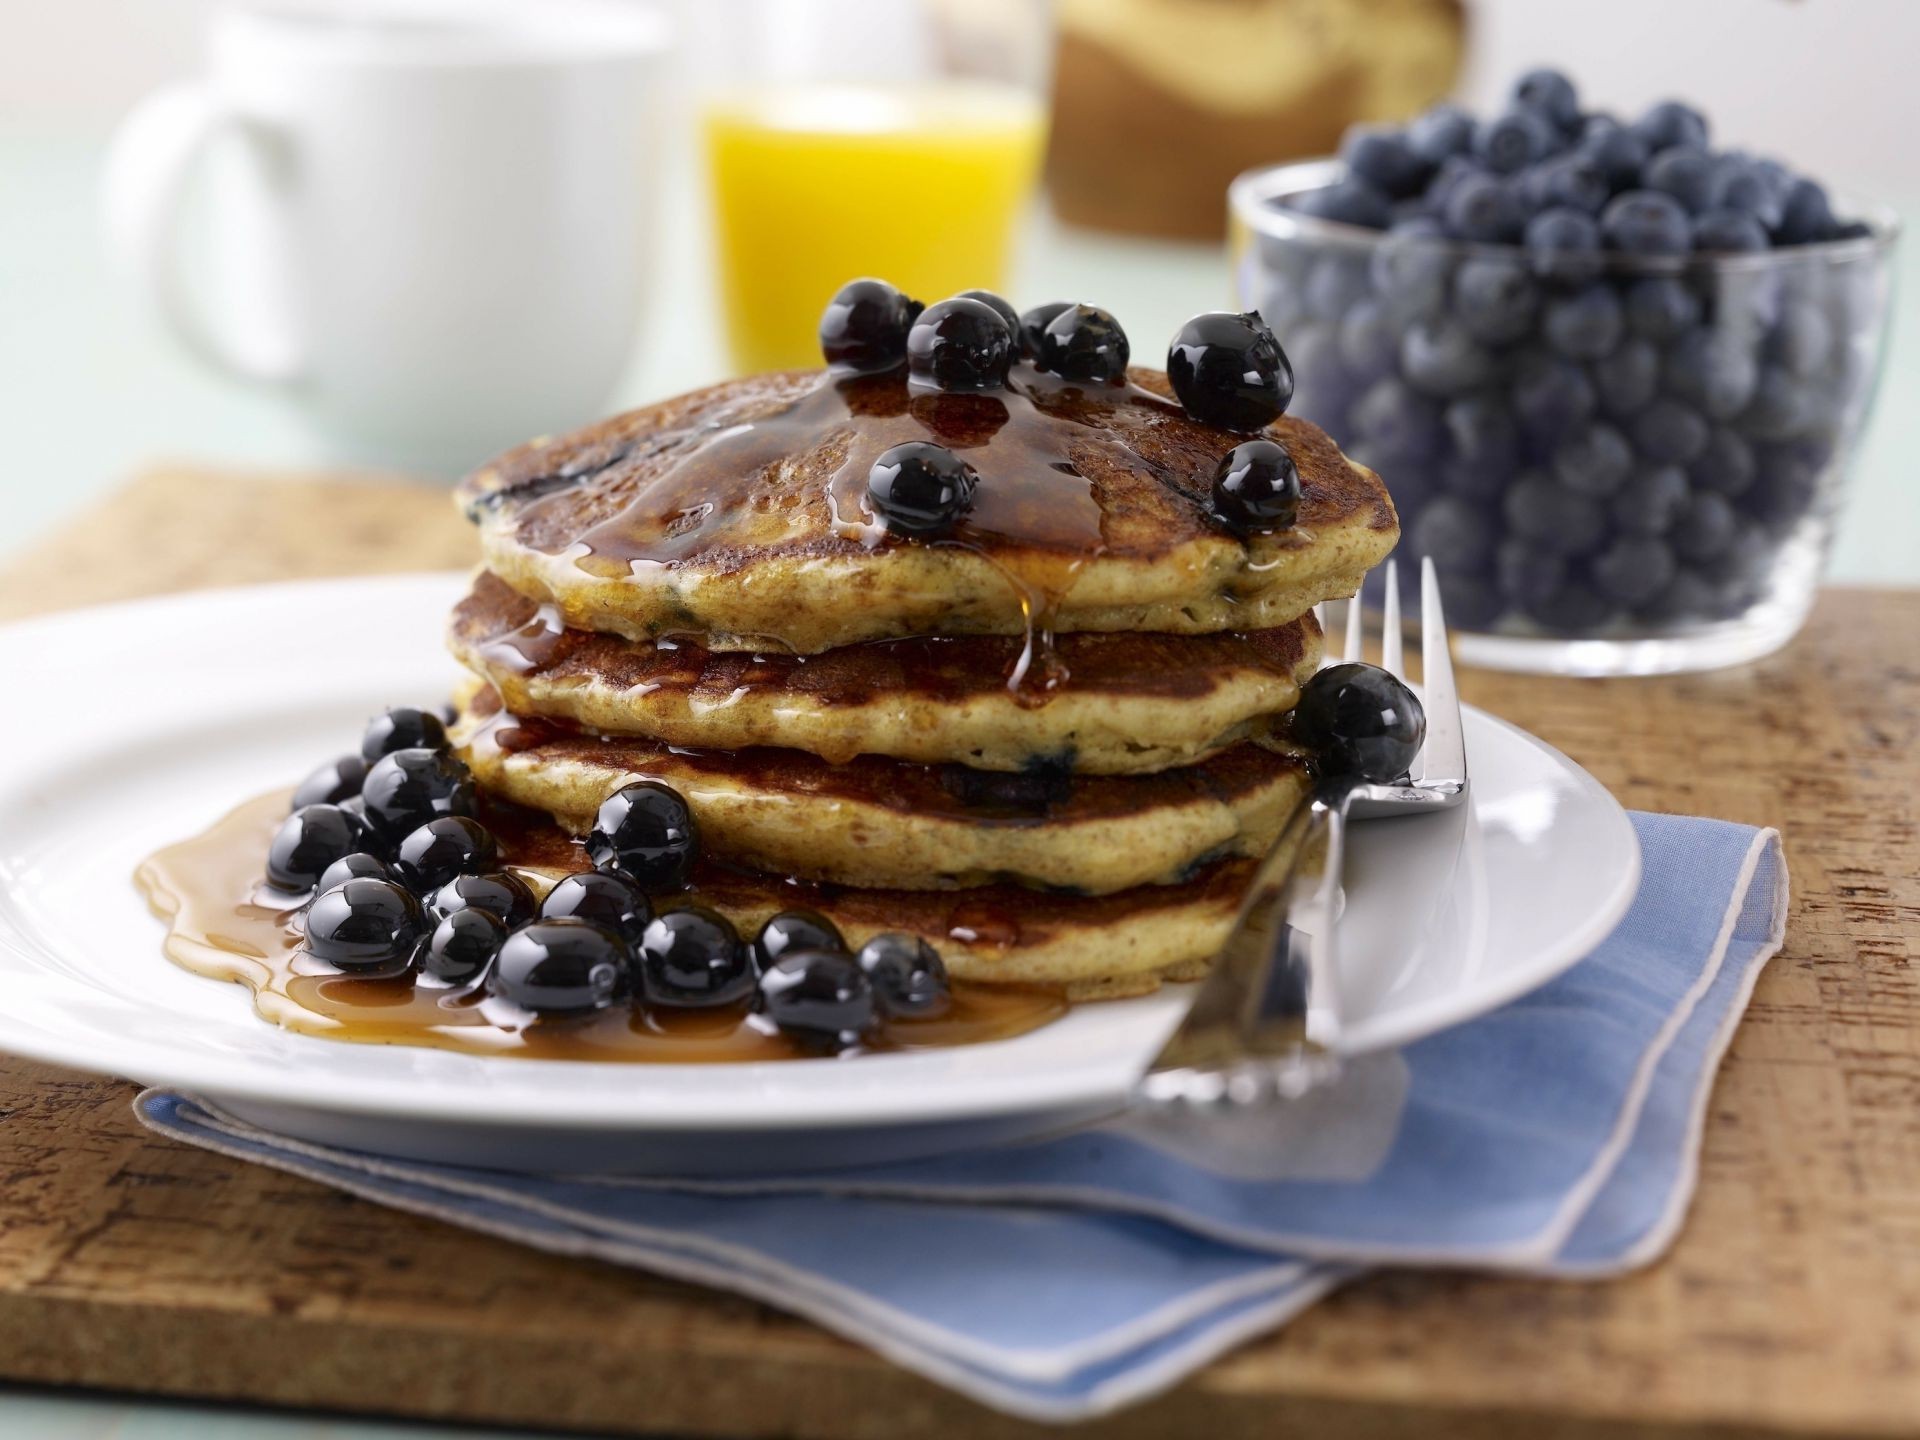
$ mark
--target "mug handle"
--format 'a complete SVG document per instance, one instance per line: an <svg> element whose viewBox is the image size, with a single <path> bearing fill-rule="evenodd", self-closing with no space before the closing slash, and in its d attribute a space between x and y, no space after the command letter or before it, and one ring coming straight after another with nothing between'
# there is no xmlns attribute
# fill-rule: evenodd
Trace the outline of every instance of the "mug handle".
<svg viewBox="0 0 1920 1440"><path fill-rule="evenodd" d="M283 383L296 379L298 365L288 345L263 337L258 345L241 344L207 315L181 267L178 239L188 181L215 142L228 139L257 148L262 165L271 164L270 135L257 121L240 115L199 84L182 84L161 89L141 102L121 123L111 140L103 177L102 195L107 244L119 265L178 340L195 357L217 371L251 381Z"/></svg>

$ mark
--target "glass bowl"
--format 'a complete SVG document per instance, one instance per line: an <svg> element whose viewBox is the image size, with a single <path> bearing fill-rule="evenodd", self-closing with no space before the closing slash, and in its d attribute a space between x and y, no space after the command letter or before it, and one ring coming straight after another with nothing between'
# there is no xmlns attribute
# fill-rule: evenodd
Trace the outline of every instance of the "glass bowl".
<svg viewBox="0 0 1920 1440"><path fill-rule="evenodd" d="M1853 453L1870 409L1884 357L1896 219L1887 211L1847 205L1838 212L1866 223L1865 236L1750 254L1656 260L1605 254L1542 264L1523 249L1377 232L1288 211L1274 202L1339 180L1339 162L1317 161L1247 171L1230 186L1231 252L1241 305L1259 310L1281 340L1296 371L1293 413L1322 425L1354 459L1380 473L1400 511L1403 552L1434 558L1463 661L1498 668L1581 675L1648 674L1739 664L1777 650L1800 628L1813 601Z"/></svg>

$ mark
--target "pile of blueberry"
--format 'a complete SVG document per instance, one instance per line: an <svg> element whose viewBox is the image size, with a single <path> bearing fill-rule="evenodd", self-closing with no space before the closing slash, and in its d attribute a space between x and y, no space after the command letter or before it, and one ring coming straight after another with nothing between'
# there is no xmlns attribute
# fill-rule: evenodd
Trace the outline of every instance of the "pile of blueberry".
<svg viewBox="0 0 1920 1440"><path fill-rule="evenodd" d="M1124 386L1130 342L1112 313L1094 306L1053 301L1020 313L996 293L975 289L926 307L884 281L860 278L842 287L825 308L818 331L827 364L843 376L886 373L905 366L909 385L924 391L979 392L1005 388L1015 361L1025 360L1038 372L1082 387ZM1259 431L1283 415L1293 395L1294 376L1287 355L1258 313L1213 312L1196 316L1181 328L1168 349L1166 372L1185 412L1198 421L1234 431ZM937 538L949 532L972 505L980 479L974 468L946 447L926 440L892 446L874 461L867 479L872 514L890 532L913 538ZM1242 535L1282 530L1293 522L1300 486L1293 460L1282 444L1257 438L1237 447L1221 460L1213 481L1212 516L1228 529Z"/></svg>
<svg viewBox="0 0 1920 1440"><path fill-rule="evenodd" d="M1764 595L1777 553L1821 501L1836 454L1849 442L1870 397L1886 275L1873 247L1824 246L1869 235L1869 227L1836 219L1825 190L1768 159L1710 148L1707 121L1685 104L1660 103L1632 122L1585 110L1565 76L1546 69L1522 77L1505 113L1483 121L1443 104L1404 127L1356 127L1342 145L1347 177L1324 189L1280 198L1276 205L1385 233L1367 247L1272 235L1249 255L1242 284L1289 340L1303 411L1388 482L1411 550L1431 556L1446 578L1450 617L1477 628L1511 620L1563 633L1737 617Z"/></svg>
<svg viewBox="0 0 1920 1440"><path fill-rule="evenodd" d="M678 898L657 908L651 897L683 893L698 848L694 821L681 795L659 782L634 781L601 805L585 847L596 868L561 879L538 903L526 882L501 866L498 842L474 816L477 792L465 766L447 747L444 720L433 712L396 707L370 722L359 753L328 762L306 778L269 846L265 878L274 891L301 907L306 951L346 972L480 990L542 1018L589 1015L619 1004L674 1010L750 1007L782 1032L814 1049L855 1046L890 1019L938 1016L951 1004L946 972L936 949L915 935L883 934L853 953L832 923L811 911L786 911L769 919L749 944L713 910Z"/></svg>

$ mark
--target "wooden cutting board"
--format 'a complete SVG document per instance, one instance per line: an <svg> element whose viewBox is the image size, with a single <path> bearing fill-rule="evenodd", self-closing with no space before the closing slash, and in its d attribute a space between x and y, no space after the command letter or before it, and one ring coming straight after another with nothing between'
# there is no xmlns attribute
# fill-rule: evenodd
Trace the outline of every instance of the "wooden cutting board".
<svg viewBox="0 0 1920 1440"><path fill-rule="evenodd" d="M1585 682L1463 673L1466 696L1563 748L1633 807L1706 814L1784 829L1795 895L1786 948L1765 974L1711 1100L1698 1201L1671 1256L1642 1274L1602 1285L1384 1272L1341 1292L1280 1334L1248 1344L1167 1397L1090 1428L1113 1437L1344 1437L1920 1435L1920 671L1920 592L1831 591L1789 651L1746 669L1669 680ZM750 1303L623 1271L541 1255L147 1136L130 1118L128 1084L0 1059L0 1378L345 1410L638 1434L789 1437L979 1437L1053 1433L998 1417L804 1324ZM148 475L0 574L0 617L203 585L470 564L473 544L441 492L359 481L167 472Z"/></svg>

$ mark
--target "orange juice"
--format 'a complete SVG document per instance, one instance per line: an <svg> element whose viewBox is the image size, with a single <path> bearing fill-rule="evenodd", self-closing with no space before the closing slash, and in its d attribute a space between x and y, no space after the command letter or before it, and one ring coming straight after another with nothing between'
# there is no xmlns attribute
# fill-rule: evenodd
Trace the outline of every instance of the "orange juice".
<svg viewBox="0 0 1920 1440"><path fill-rule="evenodd" d="M1044 134L1044 112L1035 96L1012 86L954 81L895 87L809 85L722 98L708 107L703 128L717 234L719 282L732 357L740 373L820 364L816 332L820 311L842 282L865 275L884 278L927 303L964 289L1004 287L1014 227L1037 174Z"/></svg>

